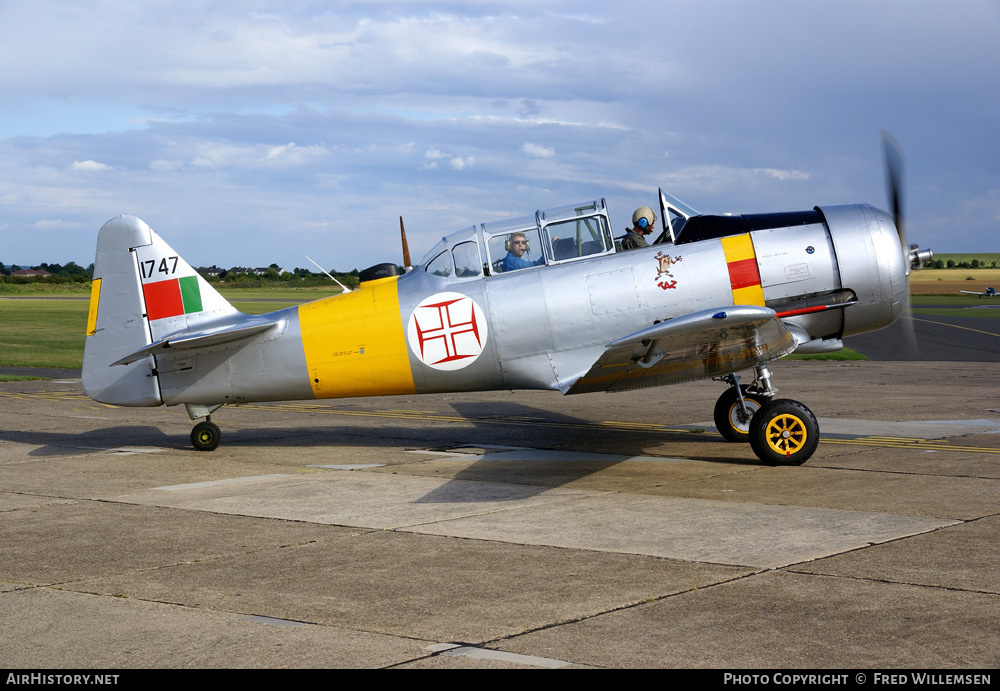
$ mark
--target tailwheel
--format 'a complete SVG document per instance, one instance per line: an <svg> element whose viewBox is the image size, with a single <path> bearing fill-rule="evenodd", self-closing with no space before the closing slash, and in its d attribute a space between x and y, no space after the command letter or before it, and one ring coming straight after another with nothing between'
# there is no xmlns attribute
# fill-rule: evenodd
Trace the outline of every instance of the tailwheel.
<svg viewBox="0 0 1000 691"><path fill-rule="evenodd" d="M763 462L772 465L800 465L810 458L818 446L819 438L819 428L817 420L811 411L801 403L788 399L778 399L766 403L754 415L750 422L748 437L752 450Z"/></svg>
<svg viewBox="0 0 1000 691"><path fill-rule="evenodd" d="M745 404L746 414L741 410L736 388L732 386L723 393L717 401L714 411L714 422L719 432L727 441L745 443L749 441L750 420L754 414L771 399L755 391L751 392L751 387L743 385L739 387Z"/></svg>
<svg viewBox="0 0 1000 691"><path fill-rule="evenodd" d="M206 420L201 422L194 426L190 437L192 445L196 450L203 451L213 451L218 447L221 440L221 431L219 427L210 421Z"/></svg>

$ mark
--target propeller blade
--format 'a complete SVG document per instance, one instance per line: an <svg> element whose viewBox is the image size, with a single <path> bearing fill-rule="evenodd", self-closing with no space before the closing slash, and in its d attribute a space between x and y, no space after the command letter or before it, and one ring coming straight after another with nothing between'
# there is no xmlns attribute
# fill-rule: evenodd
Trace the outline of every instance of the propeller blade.
<svg viewBox="0 0 1000 691"><path fill-rule="evenodd" d="M906 243L903 207L903 155L900 146L889 132L881 130L887 187L890 209L897 231L906 264L906 275L909 276L912 264L917 261L919 266L921 256L916 250L916 246L911 247ZM915 331L912 313L912 297L908 288L903 314L899 322L903 337L898 345L902 356L908 359L920 360L919 346ZM931 252L925 251L928 257L932 256Z"/></svg>
<svg viewBox="0 0 1000 691"><path fill-rule="evenodd" d="M403 258L403 266L408 268L412 266L403 221L402 216L399 217L400 223Z"/></svg>
<svg viewBox="0 0 1000 691"><path fill-rule="evenodd" d="M902 194L903 154L898 144L891 134L883 130L882 135L884 159L886 170L887 188L891 211L903 249L908 251L908 246L905 241L904 220Z"/></svg>
<svg viewBox="0 0 1000 691"><path fill-rule="evenodd" d="M912 307L912 295L908 291L906 297L906 302L903 313L898 323L902 331L903 337L901 341L897 345L900 351L901 359L912 360L920 360L919 342L916 335Z"/></svg>

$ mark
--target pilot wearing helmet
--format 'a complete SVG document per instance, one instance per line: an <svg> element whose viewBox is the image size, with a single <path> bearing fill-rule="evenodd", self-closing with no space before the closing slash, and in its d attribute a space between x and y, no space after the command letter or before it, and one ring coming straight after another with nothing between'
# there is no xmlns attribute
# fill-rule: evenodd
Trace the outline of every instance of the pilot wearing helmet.
<svg viewBox="0 0 1000 691"><path fill-rule="evenodd" d="M650 207L643 206L636 209L632 216L632 220L633 226L624 237L621 242L622 249L626 250L650 246L644 236L652 233L657 217Z"/></svg>

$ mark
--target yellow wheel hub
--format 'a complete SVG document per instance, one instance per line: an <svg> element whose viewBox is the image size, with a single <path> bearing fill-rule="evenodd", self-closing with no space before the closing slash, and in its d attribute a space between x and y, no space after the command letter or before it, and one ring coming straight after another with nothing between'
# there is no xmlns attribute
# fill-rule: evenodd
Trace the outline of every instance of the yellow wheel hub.
<svg viewBox="0 0 1000 691"><path fill-rule="evenodd" d="M769 447L774 451L785 456L790 456L803 448L807 439L807 430L805 425L799 417L789 414L782 414L775 417L767 423L765 430L765 438Z"/></svg>

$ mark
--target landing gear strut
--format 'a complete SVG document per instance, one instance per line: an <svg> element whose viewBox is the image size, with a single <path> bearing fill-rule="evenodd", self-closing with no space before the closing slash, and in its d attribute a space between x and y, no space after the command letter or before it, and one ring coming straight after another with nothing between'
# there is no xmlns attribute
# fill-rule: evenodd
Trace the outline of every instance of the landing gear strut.
<svg viewBox="0 0 1000 691"><path fill-rule="evenodd" d="M714 411L714 420L717 429L723 437L729 441L745 443L749 441L749 429L751 418L769 399L756 391L751 391L750 386L733 384L718 398ZM735 379L737 375L728 375Z"/></svg>
<svg viewBox="0 0 1000 691"><path fill-rule="evenodd" d="M722 379L731 385L717 401L714 412L714 420L719 433L730 442L749 442L752 450L765 463L771 465L800 465L812 456L819 442L819 425L813 413L801 403L788 399L773 399L778 390L771 386L769 369L764 364L754 368L755 380L749 385L739 385L739 375L731 374Z"/></svg>
<svg viewBox="0 0 1000 691"><path fill-rule="evenodd" d="M764 364L755 368L755 378L750 385L739 385L740 376L734 373L721 378L731 386L717 400L714 412L714 420L718 431L727 441L745 443L749 441L749 429L752 416L778 393L770 384L770 373Z"/></svg>

